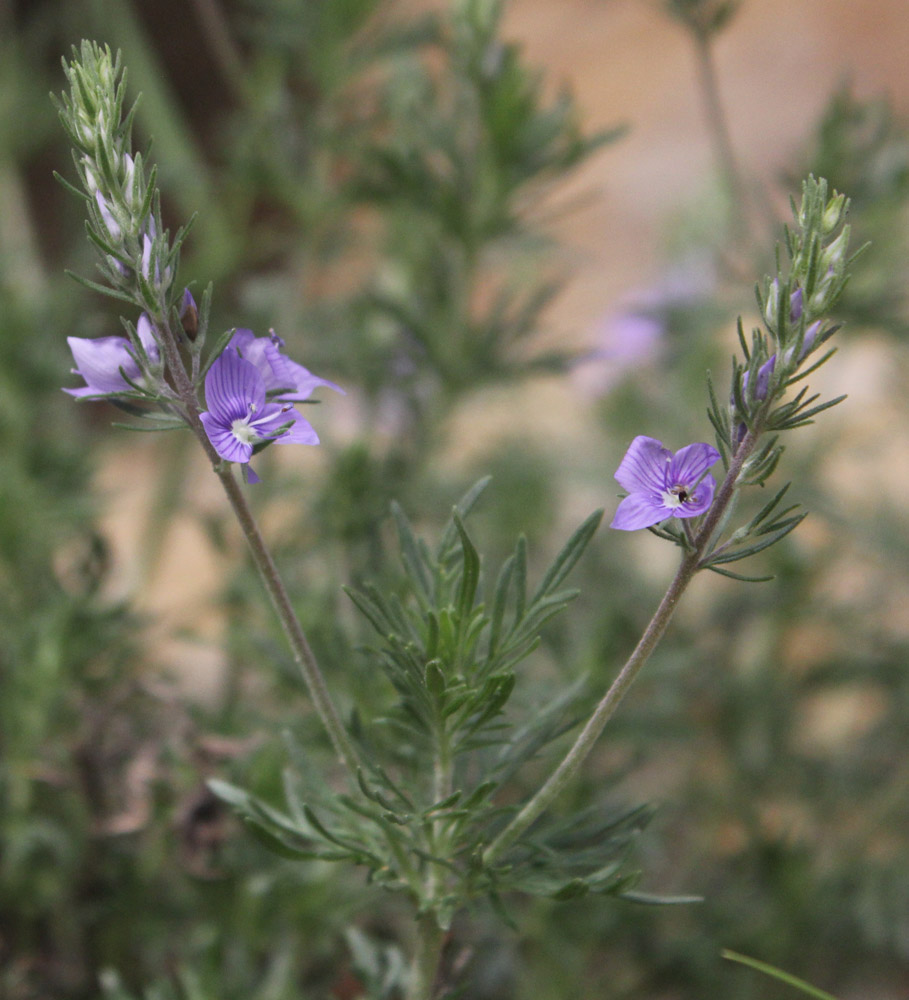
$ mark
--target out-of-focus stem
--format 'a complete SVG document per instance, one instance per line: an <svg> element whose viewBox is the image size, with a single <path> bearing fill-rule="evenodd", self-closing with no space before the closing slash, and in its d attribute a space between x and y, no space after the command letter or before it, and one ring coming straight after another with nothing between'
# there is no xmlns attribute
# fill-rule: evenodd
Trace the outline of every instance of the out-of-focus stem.
<svg viewBox="0 0 909 1000"><path fill-rule="evenodd" d="M435 918L434 913L428 912L421 915L417 921L417 941L404 1000L432 1000L434 986L444 935Z"/></svg>
<svg viewBox="0 0 909 1000"><path fill-rule="evenodd" d="M727 190L733 230L741 236L746 235L749 227L750 205L748 190L741 174L733 147L727 120L721 101L712 45L712 36L705 32L693 31L699 85L715 160Z"/></svg>
<svg viewBox="0 0 909 1000"><path fill-rule="evenodd" d="M288 640L318 714L329 735L334 749L353 782L357 780L358 756L331 698L324 678L292 605L276 566L245 497L228 464L222 461L209 440L199 416L200 412L193 387L182 362L176 338L167 320L158 315L156 325L168 368L191 428L197 437L222 485L248 544L256 567Z"/></svg>

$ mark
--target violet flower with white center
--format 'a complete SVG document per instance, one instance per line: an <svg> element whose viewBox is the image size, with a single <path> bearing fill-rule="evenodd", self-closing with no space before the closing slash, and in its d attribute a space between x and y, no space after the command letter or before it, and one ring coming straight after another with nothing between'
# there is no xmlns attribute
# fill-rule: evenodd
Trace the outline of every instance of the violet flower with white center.
<svg viewBox="0 0 909 1000"><path fill-rule="evenodd" d="M344 395L344 390L330 381L316 376L303 366L293 361L281 352L285 341L272 331L269 337L255 337L251 330L242 328L236 330L228 345L228 349L233 349L243 358L255 366L264 380L267 393L280 401L294 402L306 400L318 386L326 386Z"/></svg>
<svg viewBox="0 0 909 1000"><path fill-rule="evenodd" d="M205 392L208 410L199 415L210 441L221 458L232 462L249 463L256 445L273 441L279 444L318 444L319 440L315 430L294 408L290 402L267 401L265 380L255 365L228 347L213 363L205 379ZM250 482L258 481L250 469Z"/></svg>
<svg viewBox="0 0 909 1000"><path fill-rule="evenodd" d="M86 381L86 387L62 390L72 396L77 397L123 394L135 391L125 378L137 384L143 384L144 378L134 347L126 337L112 336L93 339L67 337L77 367L71 370ZM160 361L159 349L148 317L142 313L136 327L138 337L150 362L156 365Z"/></svg>
<svg viewBox="0 0 909 1000"><path fill-rule="evenodd" d="M694 443L683 448L674 454L657 440L646 436L636 436L615 473L615 478L629 494L620 503L610 526L620 530L636 530L654 525L670 517L685 518L697 516L705 512L714 500L715 480L706 472L721 456L716 449L705 443Z"/></svg>

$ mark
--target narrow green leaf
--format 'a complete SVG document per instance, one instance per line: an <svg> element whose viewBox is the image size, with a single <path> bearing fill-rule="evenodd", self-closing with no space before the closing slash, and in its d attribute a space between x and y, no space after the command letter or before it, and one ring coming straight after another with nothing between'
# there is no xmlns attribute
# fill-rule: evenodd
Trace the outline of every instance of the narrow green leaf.
<svg viewBox="0 0 909 1000"><path fill-rule="evenodd" d="M214 347L201 367L198 378L198 383L202 383L211 366L217 358L221 355L236 331L235 327L222 333L216 342Z"/></svg>
<svg viewBox="0 0 909 1000"><path fill-rule="evenodd" d="M483 492L491 481L492 476L486 476L477 481L457 503L455 509L461 519L465 519ZM449 550L456 540L457 530L454 522L449 522L437 549L437 558L441 559Z"/></svg>
<svg viewBox="0 0 909 1000"><path fill-rule="evenodd" d="M575 531L557 556L541 582L530 602L532 606L541 598L551 593L569 573L583 553L598 528L604 512L602 508L591 514Z"/></svg>
<svg viewBox="0 0 909 1000"><path fill-rule="evenodd" d="M722 949L721 956L725 959L744 965L778 980L797 989L816 1000L838 1000L834 996L810 984L804 980L783 971L776 967L752 958L748 957L727 949Z"/></svg>
<svg viewBox="0 0 909 1000"><path fill-rule="evenodd" d="M118 290L90 280L69 270L65 270L65 274L83 286L101 294L129 304L135 306L136 304L135 299L131 296Z"/></svg>
<svg viewBox="0 0 909 1000"><path fill-rule="evenodd" d="M789 520L783 529L771 535L760 542L741 549L724 552L712 558L710 562L705 564L708 569L716 565L734 562L755 554L773 545L792 531L807 516L807 512Z"/></svg>
<svg viewBox="0 0 909 1000"><path fill-rule="evenodd" d="M515 582L514 588L515 592L515 627L523 620L525 612L526 602L527 572L527 545L526 536L520 535L515 552L514 576Z"/></svg>
<svg viewBox="0 0 909 1000"><path fill-rule="evenodd" d="M501 569L496 583L491 620L488 645L488 653L489 659L493 656L498 646L508 599L509 590L515 566L515 556L513 555L506 560Z"/></svg>
<svg viewBox="0 0 909 1000"><path fill-rule="evenodd" d="M746 528L749 532L759 525L763 521L768 517L779 503L790 487L792 483L786 483L775 495L752 519Z"/></svg>
<svg viewBox="0 0 909 1000"><path fill-rule="evenodd" d="M644 905L690 905L704 902L704 897L691 895L668 896L659 894L642 893L632 890L621 892L621 898L628 901Z"/></svg>
<svg viewBox="0 0 909 1000"><path fill-rule="evenodd" d="M264 846L274 854L289 860L301 860L312 859L318 856L318 852L313 848L296 848L288 844L265 826L248 815L242 814L240 819L246 829Z"/></svg>
<svg viewBox="0 0 909 1000"><path fill-rule="evenodd" d="M359 610L373 626L377 633L385 637L392 625L382 610L365 595L346 586L342 586L342 589Z"/></svg>
<svg viewBox="0 0 909 1000"><path fill-rule="evenodd" d="M750 582L754 583L769 582L775 579L775 576L756 577L752 577L736 573L719 567L714 565L708 565L706 568L718 574L741 582Z"/></svg>
<svg viewBox="0 0 909 1000"><path fill-rule="evenodd" d="M463 557L463 566L456 607L457 614L462 622L468 617L473 606L479 581L480 569L480 560L478 552L469 537L456 510L452 516L461 542Z"/></svg>
<svg viewBox="0 0 909 1000"><path fill-rule="evenodd" d="M391 510L398 531L402 560L415 587L418 598L425 608L432 604L432 584L430 572L424 561L409 521L400 505L396 501L392 501Z"/></svg>

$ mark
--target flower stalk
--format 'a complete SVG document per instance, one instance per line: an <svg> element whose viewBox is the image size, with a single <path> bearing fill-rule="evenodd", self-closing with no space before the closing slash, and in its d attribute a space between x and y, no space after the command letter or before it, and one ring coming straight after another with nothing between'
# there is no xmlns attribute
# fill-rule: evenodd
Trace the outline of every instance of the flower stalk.
<svg viewBox="0 0 909 1000"><path fill-rule="evenodd" d="M177 341L168 321L158 318L155 324L169 371L190 427L202 446L224 490L248 545L256 568L290 645L295 660L301 672L317 713L330 738L334 751L355 785L358 765L358 755L346 731L298 617L294 611L287 591L245 496L229 464L221 459L205 431L194 389L181 359Z"/></svg>
<svg viewBox="0 0 909 1000"><path fill-rule="evenodd" d="M635 648L565 756L544 784L485 850L482 862L491 864L531 825L541 816L572 779L588 756L600 735L666 631L682 595L699 569L703 568L703 558L710 550L710 542L729 507L736 497L743 469L756 444L758 434L753 430L746 434L735 454L712 504L700 524L693 538L692 547L683 557L675 575Z"/></svg>
<svg viewBox="0 0 909 1000"><path fill-rule="evenodd" d="M207 364L206 399L210 410L203 412L197 394L210 302L210 288L199 311L188 289L179 301L173 287L186 226L171 239L163 227L154 168L147 174L141 155L132 153L131 130L136 105L124 115L125 77L118 54L115 59L108 48L85 41L64 69L72 87L57 103L61 119L74 145L74 160L85 192L63 182L87 202L90 236L101 254L100 268L107 284L84 281L89 287L143 310L135 329L128 327L129 339L114 337L92 341L70 340L86 388L67 390L72 396L128 398L155 404L167 414L163 428L187 424L199 441L221 483L248 544L255 566L285 633L316 710L351 781L355 786L359 761L273 559L229 463L240 461L250 482L257 480L248 463L255 448L275 443L316 444L316 433L293 407L319 385L335 386L280 354L281 338L255 338L251 331L228 331L215 347ZM186 370L180 342L189 347L192 375ZM179 339L169 317L179 321L184 342Z"/></svg>

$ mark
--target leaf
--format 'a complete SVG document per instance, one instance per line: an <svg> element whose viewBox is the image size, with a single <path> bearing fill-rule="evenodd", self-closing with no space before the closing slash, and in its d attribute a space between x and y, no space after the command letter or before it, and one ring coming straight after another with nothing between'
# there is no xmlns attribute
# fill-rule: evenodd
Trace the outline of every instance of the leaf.
<svg viewBox="0 0 909 1000"><path fill-rule="evenodd" d="M380 635L386 636L392 627L391 623L382 609L362 593L354 590L344 585L342 589Z"/></svg>
<svg viewBox="0 0 909 1000"><path fill-rule="evenodd" d="M752 968L789 985L818 1000L838 1000L834 996L814 986L803 980L773 966L755 959L748 957L727 949L722 949L721 956L726 959Z"/></svg>
<svg viewBox="0 0 909 1000"><path fill-rule="evenodd" d="M224 351L237 329L233 328L221 334L215 344L201 368L197 380L197 384L202 382L214 362Z"/></svg>
<svg viewBox="0 0 909 1000"><path fill-rule="evenodd" d="M519 624L524 617L526 604L527 558L527 544L526 537L522 535L518 541L515 552L515 570L514 574L515 582L515 625Z"/></svg>
<svg viewBox="0 0 909 1000"><path fill-rule="evenodd" d="M416 592L424 608L432 604L432 583L429 571L418 545L411 525L400 505L396 501L392 501L391 509L396 525L400 543L402 560L408 571L408 575L415 586Z"/></svg>
<svg viewBox="0 0 909 1000"><path fill-rule="evenodd" d="M774 575L762 577L753 577L740 574L709 564L706 568L718 574L741 582L750 582L754 583L769 582L775 579Z"/></svg>
<svg viewBox="0 0 909 1000"><path fill-rule="evenodd" d="M570 537L556 558L544 577L531 600L532 605L556 588L569 573L585 550L601 522L604 512L602 508L591 514Z"/></svg>
<svg viewBox="0 0 909 1000"><path fill-rule="evenodd" d="M491 659L495 652L500 638L510 587L515 566L515 556L513 555L506 560L501 569L496 583L488 643L488 658Z"/></svg>
<svg viewBox="0 0 909 1000"><path fill-rule="evenodd" d="M461 519L465 519L483 492L491 481L492 476L486 476L477 481L457 503L455 509ZM441 560L451 547L457 536L457 529L454 523L450 522L445 531L437 550L437 558Z"/></svg>
<svg viewBox="0 0 909 1000"><path fill-rule="evenodd" d="M807 512L782 522L780 529L762 541L736 550L724 552L711 558L709 562L703 564L707 568L711 568L716 565L734 562L766 549L780 540L793 530L807 516Z"/></svg>
<svg viewBox="0 0 909 1000"><path fill-rule="evenodd" d="M457 598L456 611L461 621L465 620L472 609L479 581L480 567L480 560L478 552L469 537L456 510L452 516L461 542L463 557L463 565L460 585Z"/></svg>

